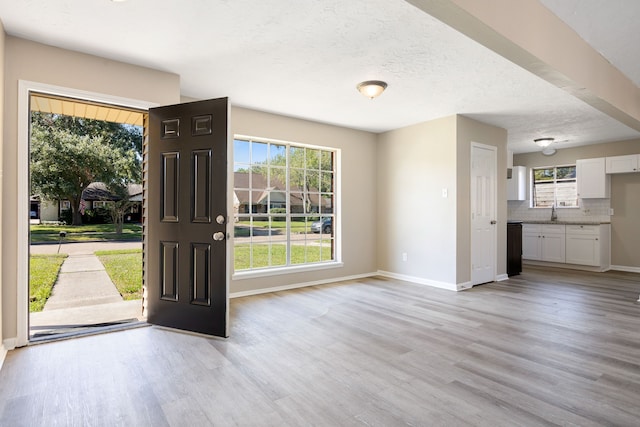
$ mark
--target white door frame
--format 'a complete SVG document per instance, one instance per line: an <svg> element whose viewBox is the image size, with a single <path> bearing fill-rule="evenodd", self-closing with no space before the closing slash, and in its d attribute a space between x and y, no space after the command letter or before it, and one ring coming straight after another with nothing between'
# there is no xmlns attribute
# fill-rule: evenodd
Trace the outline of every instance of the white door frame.
<svg viewBox="0 0 640 427"><path fill-rule="evenodd" d="M17 190L17 252L17 328L16 347L28 345L28 337L29 311L28 307L29 293L28 279L29 255L29 182L30 166L29 162L30 98L30 92L36 92L70 98L144 110L157 106L158 104L145 101L92 92L30 81L20 80L18 84L18 159L17 169L18 173Z"/></svg>
<svg viewBox="0 0 640 427"><path fill-rule="evenodd" d="M470 174L471 176L473 162L474 148L486 149L493 152L493 161L494 177L493 188L492 190L494 195L493 212L497 220L498 206L497 179L497 155L498 147L494 146L475 142L471 142L470 153ZM497 280L497 226L493 228L492 236L493 254L493 271L494 275L493 280ZM471 225L470 248L471 251L470 256L470 260L472 264L474 259L473 254L473 250L474 246L473 241L474 237L473 228ZM471 287L479 283L474 283L473 270L474 270L472 265L470 265L470 279ZM473 207L471 199L470 201L470 208ZM472 222L472 217L468 219Z"/></svg>

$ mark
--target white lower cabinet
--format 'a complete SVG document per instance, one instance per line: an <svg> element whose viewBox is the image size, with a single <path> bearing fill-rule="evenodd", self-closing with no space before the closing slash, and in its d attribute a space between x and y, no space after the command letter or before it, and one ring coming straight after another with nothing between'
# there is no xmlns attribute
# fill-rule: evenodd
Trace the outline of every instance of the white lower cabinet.
<svg viewBox="0 0 640 427"><path fill-rule="evenodd" d="M610 224L595 225L529 224L524 223L523 228L522 256L523 260L540 261L594 267L598 267L600 271L608 270L610 266Z"/></svg>
<svg viewBox="0 0 640 427"><path fill-rule="evenodd" d="M565 226L556 224L523 224L523 259L565 263Z"/></svg>
<svg viewBox="0 0 640 427"><path fill-rule="evenodd" d="M609 258L610 250L609 246L610 238L610 224L603 224L601 225L566 225L566 262L574 264L592 266L604 267L608 268L610 264Z"/></svg>

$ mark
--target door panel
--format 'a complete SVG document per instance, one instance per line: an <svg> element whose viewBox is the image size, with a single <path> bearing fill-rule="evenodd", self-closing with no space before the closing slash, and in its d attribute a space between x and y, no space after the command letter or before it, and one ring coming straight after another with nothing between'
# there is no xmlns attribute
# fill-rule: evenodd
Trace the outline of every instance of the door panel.
<svg viewBox="0 0 640 427"><path fill-rule="evenodd" d="M471 228L472 232L471 239L471 281L472 285L495 281L496 257L496 179L496 152L495 147L473 145L471 149Z"/></svg>
<svg viewBox="0 0 640 427"><path fill-rule="evenodd" d="M227 171L228 103L225 98L156 108L150 110L149 117L148 226L147 265L147 320L154 324L218 336L227 336L228 282L226 267ZM212 217L224 219L213 221Z"/></svg>

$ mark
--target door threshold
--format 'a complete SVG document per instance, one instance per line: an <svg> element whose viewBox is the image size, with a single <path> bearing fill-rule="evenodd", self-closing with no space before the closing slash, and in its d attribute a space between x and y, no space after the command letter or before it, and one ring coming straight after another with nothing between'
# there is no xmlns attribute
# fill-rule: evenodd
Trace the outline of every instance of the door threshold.
<svg viewBox="0 0 640 427"><path fill-rule="evenodd" d="M67 325L60 325L59 329L49 330L47 332L39 333L30 336L28 345L34 345L75 338L137 328L151 326L145 320L131 319L128 319L119 321L95 324Z"/></svg>

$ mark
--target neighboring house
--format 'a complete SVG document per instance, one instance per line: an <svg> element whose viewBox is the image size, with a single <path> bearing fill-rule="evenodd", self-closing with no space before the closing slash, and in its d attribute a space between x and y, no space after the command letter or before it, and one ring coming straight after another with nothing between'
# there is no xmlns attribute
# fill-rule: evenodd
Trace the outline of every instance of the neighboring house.
<svg viewBox="0 0 640 427"><path fill-rule="evenodd" d="M270 213L272 209L286 209L286 187L279 179L272 177L267 183L267 177L258 173L251 174L243 172L234 172L234 210L236 214L251 213ZM305 199L308 204L307 213L317 212L332 213L332 205L326 203L322 206L322 197L317 188L311 188L306 190L291 183L291 213L304 213ZM251 191L249 188L251 183Z"/></svg>
<svg viewBox="0 0 640 427"><path fill-rule="evenodd" d="M41 222L58 221L63 211L70 209L70 202L67 200L41 200L40 196L35 195L30 197L30 220L40 220ZM119 199L109 192L104 183L98 182L90 184L88 188L83 191L82 199L85 201L85 210L104 208L110 203ZM141 220L142 202L142 184L128 184L129 199L133 204L125 218L125 222L137 222Z"/></svg>

